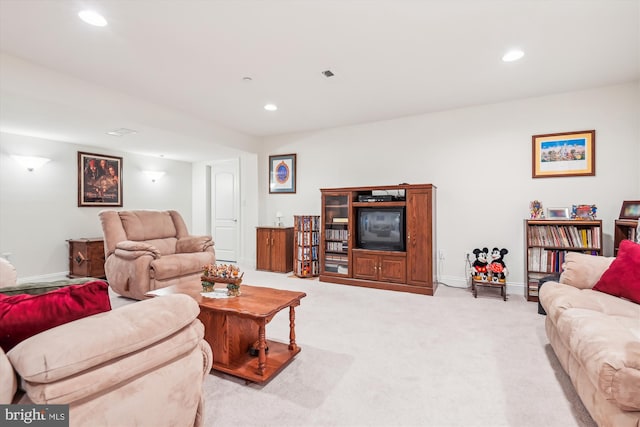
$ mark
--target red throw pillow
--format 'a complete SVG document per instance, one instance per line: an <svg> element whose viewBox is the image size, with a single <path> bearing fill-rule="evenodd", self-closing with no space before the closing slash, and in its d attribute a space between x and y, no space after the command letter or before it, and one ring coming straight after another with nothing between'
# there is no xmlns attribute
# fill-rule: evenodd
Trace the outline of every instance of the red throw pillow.
<svg viewBox="0 0 640 427"><path fill-rule="evenodd" d="M83 284L69 286L38 295L21 294L8 296L0 295L0 347L6 352L25 339L51 328L91 315L111 310L108 292L108 285L103 281L93 281Z"/></svg>
<svg viewBox="0 0 640 427"><path fill-rule="evenodd" d="M598 282L594 285L593 289L612 295L628 299L636 303L640 304L640 244L635 243L630 240L623 240L620 245L616 259L612 262L610 266L603 274Z"/></svg>

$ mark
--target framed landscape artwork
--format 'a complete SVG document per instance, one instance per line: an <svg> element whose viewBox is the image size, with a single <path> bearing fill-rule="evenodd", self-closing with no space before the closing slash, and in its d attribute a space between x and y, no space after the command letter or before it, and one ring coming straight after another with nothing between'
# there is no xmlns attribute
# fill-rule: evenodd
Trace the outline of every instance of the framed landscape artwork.
<svg viewBox="0 0 640 427"><path fill-rule="evenodd" d="M532 178L556 177L589 176L595 175L595 130L538 135L532 135Z"/></svg>
<svg viewBox="0 0 640 427"><path fill-rule="evenodd" d="M269 156L269 193L296 193L296 176L297 172L296 167L296 154L286 154L284 155L275 155Z"/></svg>
<svg viewBox="0 0 640 427"><path fill-rule="evenodd" d="M98 206L103 207L122 207L122 158L92 153L78 152L78 207L85 207Z"/></svg>

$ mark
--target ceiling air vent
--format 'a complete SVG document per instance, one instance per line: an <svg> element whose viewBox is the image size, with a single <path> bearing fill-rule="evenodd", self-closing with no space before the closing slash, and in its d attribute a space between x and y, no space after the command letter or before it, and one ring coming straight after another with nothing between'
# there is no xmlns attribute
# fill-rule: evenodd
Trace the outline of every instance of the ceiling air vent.
<svg viewBox="0 0 640 427"><path fill-rule="evenodd" d="M331 70L324 70L326 71L322 71L322 74L327 78L329 78L335 75L334 74Z"/></svg>

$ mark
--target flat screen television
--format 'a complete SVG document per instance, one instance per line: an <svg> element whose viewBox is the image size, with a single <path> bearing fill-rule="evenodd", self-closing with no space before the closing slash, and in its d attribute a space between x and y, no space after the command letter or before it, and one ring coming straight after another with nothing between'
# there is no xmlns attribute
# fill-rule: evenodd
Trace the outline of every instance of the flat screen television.
<svg viewBox="0 0 640 427"><path fill-rule="evenodd" d="M363 249L395 251L405 251L405 209L401 207L386 208L367 207L357 209L357 230L356 247Z"/></svg>

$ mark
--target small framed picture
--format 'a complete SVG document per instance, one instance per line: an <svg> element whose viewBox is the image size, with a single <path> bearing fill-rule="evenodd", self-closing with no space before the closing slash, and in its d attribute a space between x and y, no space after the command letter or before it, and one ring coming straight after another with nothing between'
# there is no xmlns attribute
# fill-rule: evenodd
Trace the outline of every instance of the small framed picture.
<svg viewBox="0 0 640 427"><path fill-rule="evenodd" d="M596 205L589 205L583 204L581 205L573 205L572 207L571 218L581 220L592 220L596 218L596 214L597 210Z"/></svg>
<svg viewBox="0 0 640 427"><path fill-rule="evenodd" d="M582 131L537 135L532 136L532 178L554 177L595 176L595 130Z"/></svg>
<svg viewBox="0 0 640 427"><path fill-rule="evenodd" d="M570 218L569 213L569 208L567 207L556 207L552 208L548 208L547 211L547 218L550 219L568 219Z"/></svg>
<svg viewBox="0 0 640 427"><path fill-rule="evenodd" d="M640 219L640 201L624 201L621 210L620 214L619 219Z"/></svg>
<svg viewBox="0 0 640 427"><path fill-rule="evenodd" d="M122 157L109 156L105 155L81 152L78 152L78 207L123 207L122 174L123 162Z"/></svg>
<svg viewBox="0 0 640 427"><path fill-rule="evenodd" d="M297 173L296 166L296 154L286 154L284 155L275 155L269 156L269 193L296 193L296 177Z"/></svg>

